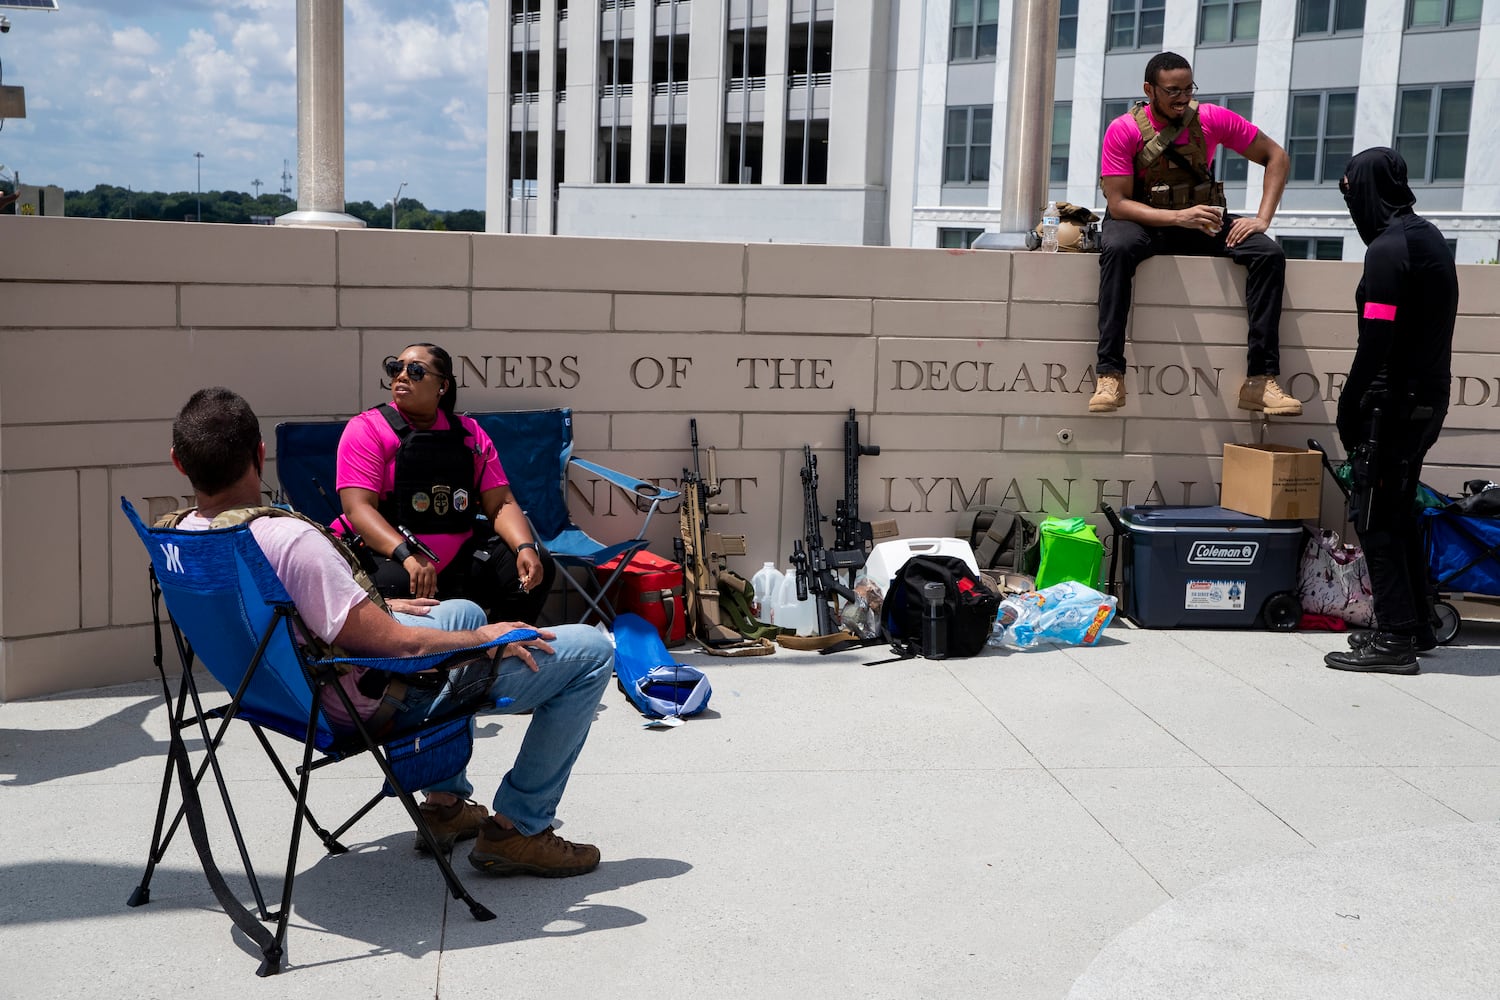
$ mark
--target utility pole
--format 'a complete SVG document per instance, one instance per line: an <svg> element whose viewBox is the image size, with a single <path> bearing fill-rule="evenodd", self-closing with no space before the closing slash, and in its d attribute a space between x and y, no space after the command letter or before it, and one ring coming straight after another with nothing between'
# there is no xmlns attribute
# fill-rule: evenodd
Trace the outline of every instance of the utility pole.
<svg viewBox="0 0 1500 1000"><path fill-rule="evenodd" d="M201 162L205 155L200 152L195 152L194 156L197 161L197 211L196 222L202 222L201 205Z"/></svg>
<svg viewBox="0 0 1500 1000"><path fill-rule="evenodd" d="M260 189L263 185L263 182L257 178L250 183L255 190L255 196L258 201L260 194Z"/></svg>
<svg viewBox="0 0 1500 1000"><path fill-rule="evenodd" d="M291 176L289 169L289 160L284 159L283 164L283 170L281 176L282 184L279 193L284 196L290 197L292 190L290 182Z"/></svg>
<svg viewBox="0 0 1500 1000"><path fill-rule="evenodd" d="M408 182L402 181L398 187L397 191L391 202L391 229L394 231L397 225L397 205L402 191Z"/></svg>

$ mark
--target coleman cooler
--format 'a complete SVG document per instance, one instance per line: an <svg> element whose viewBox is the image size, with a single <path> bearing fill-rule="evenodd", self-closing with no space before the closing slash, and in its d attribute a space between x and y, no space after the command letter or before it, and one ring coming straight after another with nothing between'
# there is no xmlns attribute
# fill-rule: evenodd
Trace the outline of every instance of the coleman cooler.
<svg viewBox="0 0 1500 1000"><path fill-rule="evenodd" d="M1303 532L1300 520L1268 520L1218 507L1134 506L1125 508L1117 520L1115 547L1124 562L1120 609L1135 624L1149 628L1296 628L1302 610L1296 594Z"/></svg>

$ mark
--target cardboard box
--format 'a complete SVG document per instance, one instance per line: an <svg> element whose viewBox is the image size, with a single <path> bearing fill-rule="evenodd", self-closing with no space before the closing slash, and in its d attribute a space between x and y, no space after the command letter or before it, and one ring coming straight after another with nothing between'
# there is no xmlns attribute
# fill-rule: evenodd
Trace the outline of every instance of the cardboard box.
<svg viewBox="0 0 1500 1000"><path fill-rule="evenodd" d="M1316 520L1320 515L1321 488L1323 471L1319 452L1276 444L1243 445L1225 444L1223 452L1222 480L1220 507L1271 520Z"/></svg>

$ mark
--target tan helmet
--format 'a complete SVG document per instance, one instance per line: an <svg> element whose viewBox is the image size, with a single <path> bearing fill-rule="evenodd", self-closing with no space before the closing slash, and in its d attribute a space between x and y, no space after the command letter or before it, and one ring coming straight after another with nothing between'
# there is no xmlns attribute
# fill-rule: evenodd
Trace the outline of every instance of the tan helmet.
<svg viewBox="0 0 1500 1000"><path fill-rule="evenodd" d="M1082 224L1066 219L1059 221L1057 232L1058 249L1062 252L1086 252L1087 248L1083 244L1083 234L1087 224ZM1035 230L1039 243L1042 232L1042 227L1039 223Z"/></svg>

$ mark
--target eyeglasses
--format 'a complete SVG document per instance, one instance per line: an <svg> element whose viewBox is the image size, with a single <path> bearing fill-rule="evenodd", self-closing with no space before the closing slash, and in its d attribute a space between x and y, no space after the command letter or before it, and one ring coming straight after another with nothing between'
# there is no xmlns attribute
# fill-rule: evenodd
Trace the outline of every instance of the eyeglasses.
<svg viewBox="0 0 1500 1000"><path fill-rule="evenodd" d="M1185 96L1191 95L1197 92L1199 88L1197 84L1195 82L1187 88L1165 87L1153 87L1169 99L1176 99Z"/></svg>
<svg viewBox="0 0 1500 1000"><path fill-rule="evenodd" d="M412 382L420 382L430 373L440 378L444 376L421 361L412 361L404 363L394 357L388 357L383 363L383 370L388 378L395 379L404 371Z"/></svg>

